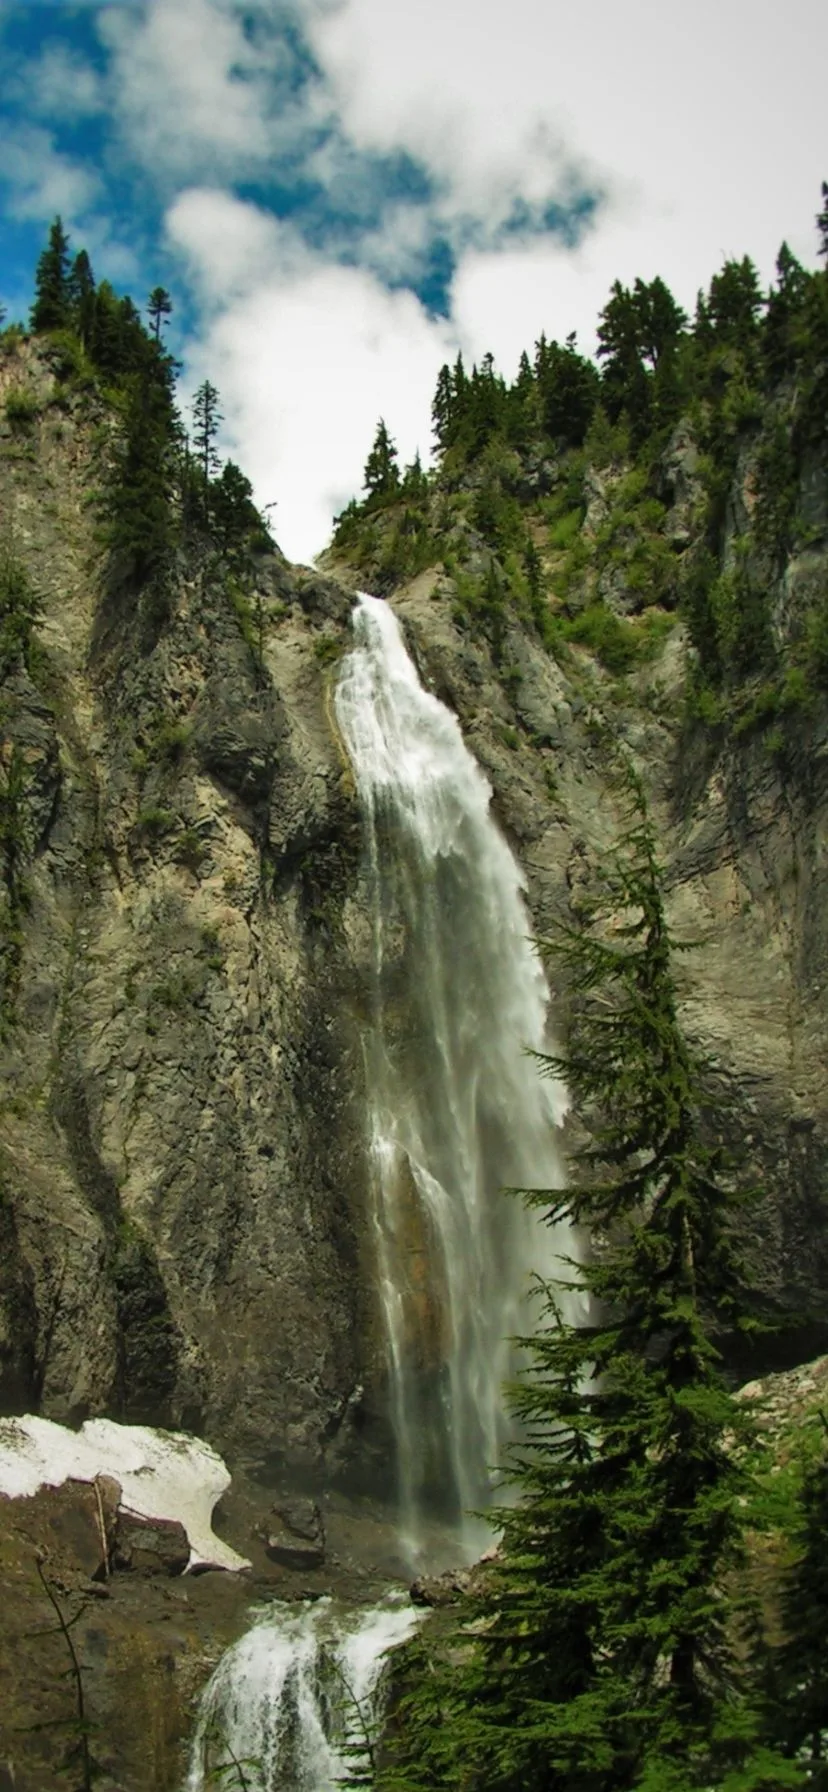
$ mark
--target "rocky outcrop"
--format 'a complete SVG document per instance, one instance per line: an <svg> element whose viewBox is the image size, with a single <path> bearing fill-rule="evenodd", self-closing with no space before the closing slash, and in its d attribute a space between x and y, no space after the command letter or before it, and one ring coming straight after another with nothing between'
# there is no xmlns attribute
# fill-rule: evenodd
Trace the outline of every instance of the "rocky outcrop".
<svg viewBox="0 0 828 1792"><path fill-rule="evenodd" d="M345 640L349 600L319 577L294 575L277 555L261 560L256 598L263 629L263 654L244 609L209 565L182 576L172 620L149 651L133 611L105 600L89 495L96 479L89 411L56 395L45 352L23 343L3 362L0 382L29 383L41 407L24 431L0 442L0 505L13 551L24 562L42 611L35 677L17 671L3 690L3 735L24 765L26 916L15 1018L3 1048L0 1120L0 1410L35 1410L69 1423L97 1413L195 1428L238 1458L320 1468L326 1454L345 1460L360 1364L363 1185L358 1010L341 908L359 876L359 821L329 711L331 641Z"/></svg>
<svg viewBox="0 0 828 1792"><path fill-rule="evenodd" d="M744 1242L761 1295L782 1322L781 1334L753 1347L767 1364L810 1354L821 1339L828 1271L828 1075L821 1043L828 1028L828 895L823 843L828 816L828 712L821 705L788 730L783 748L757 734L734 739L686 724L683 701L685 647L680 624L673 629L657 662L618 685L582 650L574 650L565 672L523 628L510 631L502 652L512 674L504 682L485 642L458 627L433 575L425 574L393 597L423 674L459 715L466 738L492 782L496 812L526 872L532 917L540 937L556 919L574 917L581 892L625 825L614 779L614 753L619 744L632 756L648 791L665 867L669 915L677 934L693 948L679 962L683 1012L689 1035L710 1064L711 1095L722 1098L728 1143L759 1191ZM818 577L828 581L828 555L820 552ZM752 1363L738 1356L738 1369L749 1374ZM559 990L558 1013L565 1015L565 991Z"/></svg>

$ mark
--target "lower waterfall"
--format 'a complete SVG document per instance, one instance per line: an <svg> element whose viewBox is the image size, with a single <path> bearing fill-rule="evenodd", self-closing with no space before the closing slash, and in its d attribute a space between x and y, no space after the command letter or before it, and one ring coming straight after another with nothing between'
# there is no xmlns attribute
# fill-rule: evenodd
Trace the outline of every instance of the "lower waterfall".
<svg viewBox="0 0 828 1792"><path fill-rule="evenodd" d="M378 1287L386 1339L402 1530L416 1558L428 1508L438 1503L473 1552L482 1530L469 1513L491 1501L491 1478L506 1435L503 1387L514 1365L512 1337L533 1327L528 1298L533 1273L552 1271L556 1244L547 1227L504 1187L552 1187L561 1180L555 1133L567 1104L561 1086L541 1075L533 1053L547 1048L548 990L524 902L525 879L490 813L491 788L469 750L454 714L422 685L391 607L363 594L354 614L354 645L339 676L335 711L357 783L370 865L372 989L365 1044Z"/></svg>
<svg viewBox="0 0 828 1792"><path fill-rule="evenodd" d="M415 1629L417 1615L407 1602L395 1596L363 1612L337 1613L327 1598L308 1605L270 1606L257 1624L223 1655L203 1694L186 1792L200 1792L215 1784L249 1788L249 1792L331 1792L352 1777L363 1784L381 1711L382 1668L388 1650L402 1642Z"/></svg>
<svg viewBox="0 0 828 1792"><path fill-rule="evenodd" d="M554 1187L562 1174L554 1138L567 1104L564 1089L541 1074L534 1054L548 1048L549 991L530 934L522 873L490 813L491 791L451 712L422 686L393 612L384 601L362 595L354 613L354 645L343 664L336 690L336 718L352 767L364 823L369 895L367 953L370 974L363 1029L372 1187L371 1221L396 1453L396 1489L400 1542L412 1563L422 1560L433 1513L453 1526L456 1561L472 1558L489 1534L472 1512L491 1503L491 1483L508 1430L503 1385L515 1365L513 1337L532 1329L532 1275L553 1273L557 1240L539 1218L503 1188ZM187 1792L220 1783L262 1792L329 1792L350 1778L365 1785L366 1746L382 1714L384 1658L413 1631L418 1617L406 1600L394 1596L369 1610L344 1612L330 1601L270 1607L219 1663L203 1695Z"/></svg>

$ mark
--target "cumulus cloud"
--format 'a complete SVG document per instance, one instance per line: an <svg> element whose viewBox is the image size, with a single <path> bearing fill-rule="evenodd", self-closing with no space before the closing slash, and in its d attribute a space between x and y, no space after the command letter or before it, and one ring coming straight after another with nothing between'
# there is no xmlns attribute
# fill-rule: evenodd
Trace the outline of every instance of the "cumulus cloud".
<svg viewBox="0 0 828 1792"><path fill-rule="evenodd" d="M20 66L16 78L12 76L12 92L21 96L30 111L41 117L57 120L74 121L102 113L106 104L104 88L99 72L82 54L64 42L53 42L45 45L37 58Z"/></svg>
<svg viewBox="0 0 828 1792"><path fill-rule="evenodd" d="M404 290L391 292L366 269L333 266L308 248L293 230L220 193L201 190L184 195L167 215L170 238L187 258L211 316L207 328L189 356L185 372L190 388L208 373L222 393L227 446L243 462L262 504L276 500L275 532L286 553L301 559L321 549L330 534L330 519L360 487L364 462L381 411L390 417L404 459L428 448L430 399L437 367L455 345L447 326L429 319L414 294ZM235 282L224 250L232 241L244 266L258 270L248 281Z"/></svg>
<svg viewBox="0 0 828 1792"><path fill-rule="evenodd" d="M297 95L299 80L295 42L286 28L285 10L273 4L243 5L231 0L150 0L144 7L103 12L98 30L111 55L111 81L117 97L117 122L131 152L163 186L198 176L240 178L280 154L291 156L319 122L313 86Z"/></svg>
<svg viewBox="0 0 828 1792"><path fill-rule="evenodd" d="M326 513L355 487L372 423L381 409L409 452L427 433L427 406L439 361L459 345L471 359L491 348L508 371L542 330L562 336L575 327L588 348L613 279L663 274L687 307L725 255L751 252L768 279L783 235L808 259L821 166L822 60L814 50L827 31L810 0L791 0L783 18L771 0L700 0L694 9L653 8L650 0L576 8L559 0L477 0L420 0L416 9L370 0L304 0L300 14L317 66L302 101L336 126L308 143L305 169L336 208L349 179L356 218L330 229L322 250L305 251L296 230L273 234L263 214L192 195L170 215L179 246L200 245L202 290L225 310L213 312L205 347L218 359L240 451L267 488L279 487L284 539L304 553L325 539ZM389 294L383 283L415 281L435 241L451 243L456 258L449 322L435 324L409 294ZM373 165L403 155L424 174L428 198L390 198L372 223L357 190ZM227 128L258 143L264 117L260 97L249 86L229 103ZM540 232L544 210L557 203L564 221L586 195L599 199L589 229ZM216 0L211 56L224 59L220 85L227 82L233 23L231 0ZM160 27L169 0L154 0Z"/></svg>
<svg viewBox="0 0 828 1792"><path fill-rule="evenodd" d="M221 388L230 444L254 477L261 500L279 499L278 526L287 551L307 556L327 539L330 515L356 489L377 417L382 411L406 456L428 447L430 398L439 364L461 348L470 360L491 349L507 373L542 331L561 337L574 327L588 349L613 280L663 275L686 308L726 255L751 254L768 280L781 239L810 261L820 180L826 176L823 123L828 14L812 0L696 0L693 7L654 6L653 1L487 0L269 0L143 0L103 7L95 16L108 67L102 74L47 41L37 63L43 117L103 116L119 177L132 176L139 202L165 210L168 246L198 307L187 375L209 374ZM77 215L99 197L99 182L28 118L0 146L15 216ZM449 315L435 318L425 306L432 269L439 264L432 291Z"/></svg>
<svg viewBox="0 0 828 1792"><path fill-rule="evenodd" d="M404 147L433 172L450 204L500 216L515 197L532 205L585 188L607 196L604 224L623 222L643 250L663 244L681 277L681 238L697 281L725 254L750 250L768 269L785 233L806 253L812 244L811 221L825 149L821 68L828 27L814 0L793 0L782 12L773 0L699 0L693 8L655 7L647 0L576 7L562 0L479 0L472 11L467 0L420 0L416 8L389 7L386 0L341 0L312 7L307 28L348 136L375 152Z"/></svg>
<svg viewBox="0 0 828 1792"><path fill-rule="evenodd" d="M93 203L102 187L97 173L73 158L59 151L51 133L39 126L22 124L0 128L0 179L8 188L8 210L14 219L42 219L60 213L65 219L77 216Z"/></svg>

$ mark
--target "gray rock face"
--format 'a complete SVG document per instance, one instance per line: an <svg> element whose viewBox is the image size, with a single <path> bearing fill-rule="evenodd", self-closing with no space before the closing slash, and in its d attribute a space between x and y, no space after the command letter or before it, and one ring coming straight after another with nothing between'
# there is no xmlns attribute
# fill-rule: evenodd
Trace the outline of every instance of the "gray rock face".
<svg viewBox="0 0 828 1792"><path fill-rule="evenodd" d="M762 1299L783 1321L783 1334L765 1348L764 1361L811 1353L819 1345L828 1279L828 1072L823 1045L828 1027L828 884L824 848L828 814L828 713L805 717L783 754L770 752L761 737L743 738L724 748L703 731L689 732L681 722L685 648L680 627L671 634L659 663L630 680L627 700L593 661L566 675L528 633L510 633L504 655L520 676L506 695L484 644L460 632L428 574L394 597L425 677L459 715L468 741L493 784L495 812L526 870L531 915L540 938L554 919L572 919L598 865L622 828L606 734L627 748L645 781L667 873L668 912L677 934L696 947L679 960L683 1016L690 1037L712 1064L713 1092L722 1096L729 1115L728 1144L760 1192L743 1241ZM809 590L828 577L828 554L815 548L809 555ZM566 991L552 990L558 1029L566 1025Z"/></svg>
<svg viewBox="0 0 828 1792"><path fill-rule="evenodd" d="M337 653L346 646L351 597L331 575L290 570L277 554L259 567L260 640L218 581L183 579L171 621L150 649L130 613L102 611L87 493L93 480L89 429L79 412L52 413L48 372L30 346L20 352L44 405L24 449L11 438L0 453L0 500L43 606L38 679L17 672L4 690L2 740L18 744L25 767L27 905L16 1022L0 1051L0 1407L74 1421L94 1412L198 1430L232 1460L284 1484L383 1471L383 1396L367 1197L361 1042L370 977L360 821L330 702ZM828 955L825 853L828 745L825 717L806 718L785 757L747 739L725 750L680 725L684 646L677 626L657 662L630 677L625 695L582 648L564 669L517 625L503 644L506 684L485 642L458 626L446 584L425 573L393 598L424 678L454 709L493 788L495 813L526 870L532 922L540 937L556 917L571 916L620 826L607 733L630 750L650 789L676 929L700 946L682 962L684 1018L729 1098L733 1144L765 1191L748 1241L767 1301L811 1320L828 1290L826 1019ZM785 627L795 628L827 569L816 540L787 567ZM667 460L674 505L689 516L697 478L692 441L675 438ZM606 478L593 476L588 526L598 528L608 500ZM750 467L733 502L735 527L750 526ZM809 471L806 498L821 516L821 474ZM553 990L556 1025L565 1027L565 990Z"/></svg>
<svg viewBox="0 0 828 1792"><path fill-rule="evenodd" d="M76 1421L93 1412L198 1428L238 1458L319 1466L327 1450L345 1467L365 1326L361 1057L341 909L359 879L359 819L329 713L330 672L316 645L346 631L351 602L330 580L294 580L278 556L261 567L262 663L221 585L182 584L173 619L152 651L142 650L133 615L101 613L91 516L82 503L92 481L88 429L62 413L58 432L47 403L25 446L0 457L0 502L43 608L38 682L19 670L3 689L2 737L19 746L25 770L27 914L15 1024L0 1052L0 1407ZM42 377L38 351L25 346L16 379Z"/></svg>

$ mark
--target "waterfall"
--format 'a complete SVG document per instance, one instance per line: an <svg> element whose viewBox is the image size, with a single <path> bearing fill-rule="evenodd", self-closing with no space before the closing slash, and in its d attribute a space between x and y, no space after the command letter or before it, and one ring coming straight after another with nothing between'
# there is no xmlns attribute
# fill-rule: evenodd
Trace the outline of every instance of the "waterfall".
<svg viewBox="0 0 828 1792"><path fill-rule="evenodd" d="M217 1784L248 1787L248 1792L331 1792L370 1765L370 1752L381 1713L383 1664L388 1650L403 1641L414 1630L418 1615L398 1595L369 1610L342 1615L327 1598L313 1604L270 1606L255 1625L222 1657L203 1693L186 1791L198 1792Z"/></svg>
<svg viewBox="0 0 828 1792"><path fill-rule="evenodd" d="M370 890L371 1004L364 1033L378 1292L386 1338L402 1529L414 1555L422 1542L426 1513L438 1500L472 1552L481 1530L467 1514L487 1504L506 1430L503 1385L514 1364L511 1337L533 1326L527 1298L533 1273L552 1271L555 1245L548 1229L503 1187L552 1187L561 1179L554 1135L566 1105L562 1087L541 1074L532 1053L547 1048L548 990L539 958L530 941L522 873L490 813L491 788L465 744L456 717L422 686L391 607L363 594L354 613L354 644L337 681L336 716L354 773L364 819Z"/></svg>
<svg viewBox="0 0 828 1792"><path fill-rule="evenodd" d="M339 675L335 708L363 811L370 901L364 940L370 974L363 1027L377 1291L385 1336L402 1542L414 1560L424 1551L429 1512L439 1508L454 1526L457 1556L474 1554L486 1532L469 1513L490 1503L490 1478L507 1432L503 1385L514 1364L511 1339L534 1325L528 1298L532 1275L554 1273L556 1240L535 1214L503 1188L554 1187L561 1179L554 1134L566 1106L563 1088L541 1074L533 1053L547 1049L548 989L531 941L522 873L490 813L491 791L450 711L422 687L394 614L385 602L361 595L354 615L354 643ZM187 1792L203 1792L208 1784L248 1785L250 1792L328 1792L366 1768L365 1744L381 1716L384 1657L417 1623L412 1607L392 1599L366 1612L341 1614L328 1602L270 1609L222 1659L203 1695Z"/></svg>

